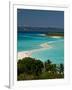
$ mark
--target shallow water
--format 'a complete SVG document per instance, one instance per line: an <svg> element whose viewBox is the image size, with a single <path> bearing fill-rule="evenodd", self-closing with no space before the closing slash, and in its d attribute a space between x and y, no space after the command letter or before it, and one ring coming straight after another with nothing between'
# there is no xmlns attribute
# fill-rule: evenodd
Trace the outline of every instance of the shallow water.
<svg viewBox="0 0 72 90"><path fill-rule="evenodd" d="M37 34L32 33L34 34L26 33L18 33L18 39L17 37L18 41L17 39L18 44L17 42L17 48L18 52L21 51L27 51L37 49L43 48L40 46L40 44L47 43L53 48L48 48L44 50L35 52L31 55L31 57L42 60L43 62L49 59L54 63L60 64L58 63L64 63L64 38L57 38L53 37L55 38L51 37L45 36L43 34L39 34L35 33Z"/></svg>

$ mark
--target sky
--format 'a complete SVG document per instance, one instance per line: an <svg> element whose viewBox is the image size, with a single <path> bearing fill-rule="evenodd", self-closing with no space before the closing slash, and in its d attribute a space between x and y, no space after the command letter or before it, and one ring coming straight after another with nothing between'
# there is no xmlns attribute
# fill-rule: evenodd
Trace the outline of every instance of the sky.
<svg viewBox="0 0 72 90"><path fill-rule="evenodd" d="M33 10L29 9L31 10L27 9L17 9L17 25L20 26L34 27L51 27L64 28L64 11L57 11L43 10Z"/></svg>

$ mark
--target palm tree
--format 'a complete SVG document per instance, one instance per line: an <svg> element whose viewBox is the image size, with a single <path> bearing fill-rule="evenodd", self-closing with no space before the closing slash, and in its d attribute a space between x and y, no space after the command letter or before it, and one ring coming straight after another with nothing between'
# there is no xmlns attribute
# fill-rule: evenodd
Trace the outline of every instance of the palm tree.
<svg viewBox="0 0 72 90"><path fill-rule="evenodd" d="M56 73L57 69L57 68L56 64L52 64L52 62L48 59L46 63L45 61L45 67L46 71L54 73Z"/></svg>
<svg viewBox="0 0 72 90"><path fill-rule="evenodd" d="M47 63L47 64L51 64L52 63L48 58Z"/></svg>
<svg viewBox="0 0 72 90"><path fill-rule="evenodd" d="M48 59L45 63L45 67L46 71L50 72L52 67L51 64L52 62Z"/></svg>
<svg viewBox="0 0 72 90"><path fill-rule="evenodd" d="M56 73L57 72L57 68L56 64L52 64L51 69L52 73Z"/></svg>
<svg viewBox="0 0 72 90"><path fill-rule="evenodd" d="M59 67L59 72L62 73L64 72L64 65L61 63Z"/></svg>

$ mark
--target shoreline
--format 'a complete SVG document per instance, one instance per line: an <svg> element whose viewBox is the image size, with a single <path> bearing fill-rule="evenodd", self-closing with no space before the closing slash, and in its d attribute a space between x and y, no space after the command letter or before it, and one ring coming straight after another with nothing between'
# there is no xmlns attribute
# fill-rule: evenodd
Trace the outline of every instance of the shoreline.
<svg viewBox="0 0 72 90"><path fill-rule="evenodd" d="M64 38L61 36L50 36L48 37L57 38Z"/></svg>
<svg viewBox="0 0 72 90"><path fill-rule="evenodd" d="M44 35L49 36L55 36L60 37L64 37L64 32L63 34L61 33L49 33Z"/></svg>
<svg viewBox="0 0 72 90"><path fill-rule="evenodd" d="M24 51L18 52L18 56L17 54L18 58L17 57L18 60L26 57L31 57L32 53L45 50L46 49L53 48L51 46L46 43L42 43L44 44L40 44L41 48L32 50L26 51Z"/></svg>

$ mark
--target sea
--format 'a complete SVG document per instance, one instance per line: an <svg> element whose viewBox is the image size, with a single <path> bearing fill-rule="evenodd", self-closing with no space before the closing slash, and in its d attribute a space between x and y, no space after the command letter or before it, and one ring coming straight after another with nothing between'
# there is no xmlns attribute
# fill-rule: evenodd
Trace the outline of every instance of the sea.
<svg viewBox="0 0 72 90"><path fill-rule="evenodd" d="M40 44L44 44L45 43L49 45L50 46L52 47L50 49L49 47L45 49L39 51L39 50L33 53L32 53L31 57L36 59L39 60L43 61L44 62L48 60L49 60L53 61L51 62L57 64L64 63L64 37L60 37L56 36L56 37L46 35L45 33L41 33L37 32L39 33L34 32L36 33L32 32L34 33L17 32L17 52L25 51L29 51L44 48L40 46L42 45Z"/></svg>

